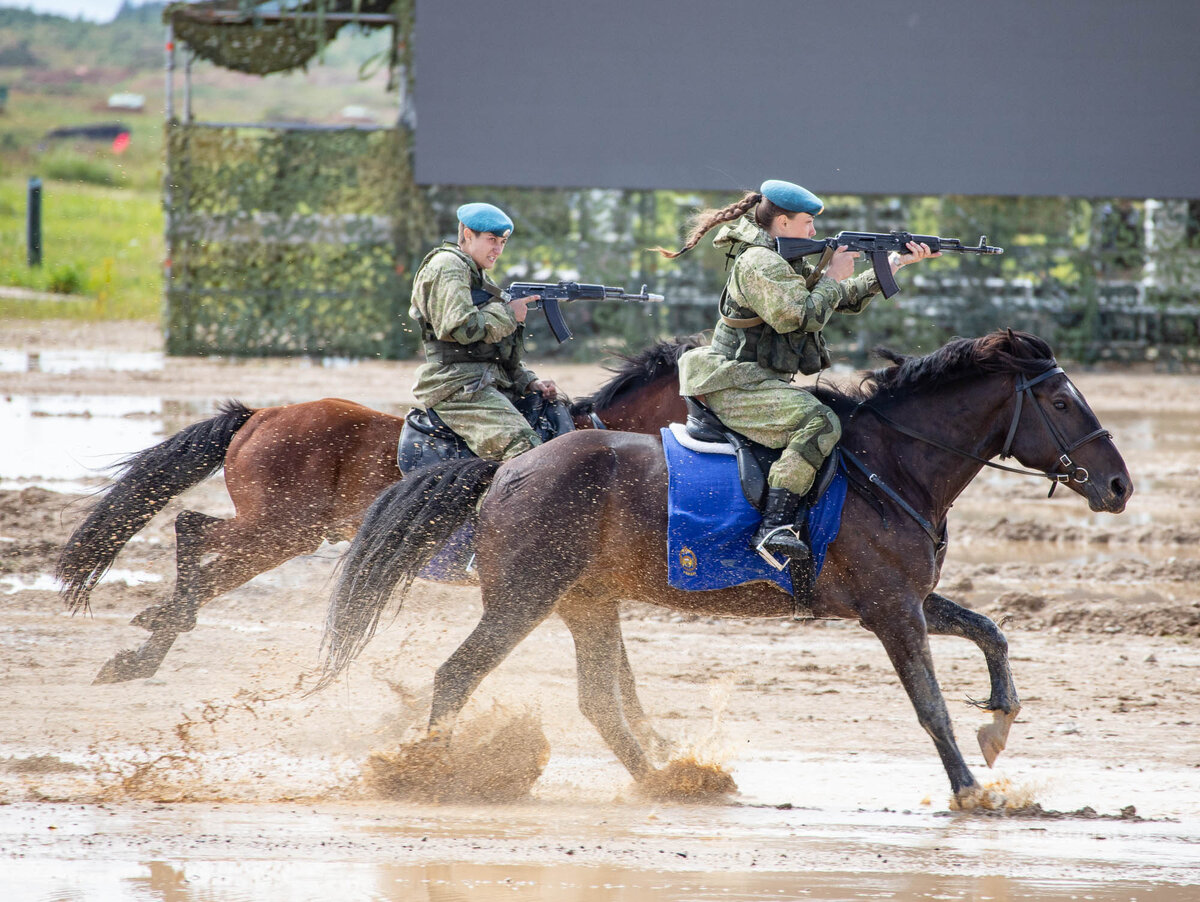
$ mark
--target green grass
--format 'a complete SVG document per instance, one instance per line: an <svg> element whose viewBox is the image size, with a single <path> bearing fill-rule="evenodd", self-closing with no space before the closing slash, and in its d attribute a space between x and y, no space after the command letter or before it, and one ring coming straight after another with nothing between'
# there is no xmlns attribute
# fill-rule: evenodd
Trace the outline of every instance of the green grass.
<svg viewBox="0 0 1200 902"><path fill-rule="evenodd" d="M85 183L44 180L42 191L42 235L43 261L40 267L27 266L26 228L27 182L24 178L0 178L0 284L46 292L74 288L83 296L59 301L37 301L0 298L0 317L60 317L90 319L158 319L161 313L164 246L161 201L158 191L103 187Z"/></svg>
<svg viewBox="0 0 1200 902"><path fill-rule="evenodd" d="M83 319L160 319L162 302L163 220L161 201L164 144L165 83L163 74L161 9L138 9L105 26L0 8L0 50L25 43L35 63L0 65L0 83L9 86L7 108L0 113L0 285L66 293L63 301L35 301L0 298L0 317L67 317ZM359 63L388 44L390 30L361 34L343 28L343 36L327 48L324 65L314 60L307 73L258 78L223 70L198 60L193 70L194 115L203 120L253 121L303 118L336 122L343 105L366 105L384 124L395 119L396 97L384 91L382 72L368 81L358 80ZM45 138L55 127L120 122L131 128L131 144L118 156L108 142ZM42 179L43 265L31 269L26 263L26 180L35 176ZM121 91L144 94L147 103L142 113L105 109L108 95ZM176 114L183 114L183 57L178 58L175 82Z"/></svg>

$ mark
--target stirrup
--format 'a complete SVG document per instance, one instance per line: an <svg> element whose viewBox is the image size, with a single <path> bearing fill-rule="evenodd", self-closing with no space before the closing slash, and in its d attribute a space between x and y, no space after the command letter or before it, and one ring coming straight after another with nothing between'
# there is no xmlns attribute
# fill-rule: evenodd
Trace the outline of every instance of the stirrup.
<svg viewBox="0 0 1200 902"><path fill-rule="evenodd" d="M785 557L782 561L766 548L766 543L781 532L788 532L799 542L803 543L797 531L793 526L781 525L767 533L754 549L764 561L778 571L782 571L789 563L791 557Z"/></svg>

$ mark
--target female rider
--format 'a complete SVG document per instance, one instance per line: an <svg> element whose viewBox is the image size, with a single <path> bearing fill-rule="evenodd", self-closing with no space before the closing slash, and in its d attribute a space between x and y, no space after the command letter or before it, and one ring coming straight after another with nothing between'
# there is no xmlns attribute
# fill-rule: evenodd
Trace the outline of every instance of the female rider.
<svg viewBox="0 0 1200 902"><path fill-rule="evenodd" d="M880 289L873 270L853 276L854 261L859 255L839 247L819 278L813 278L817 267L803 259L791 264L777 252L775 238L812 238L815 234L814 217L823 211L823 202L809 190L787 181L769 180L727 208L700 212L684 246L679 251L657 250L672 259L692 248L711 229L721 224L713 243L732 260L711 344L684 353L679 360L680 392L703 401L728 427L761 444L784 450L767 475L769 490L761 524L750 541L755 550L798 560L811 554L794 529L802 497L811 489L817 470L841 437L841 427L834 413L810 393L790 384L797 374L811 375L831 364L822 330L834 314L859 314ZM888 257L893 273L913 262L935 256L926 245L909 242L906 254L893 253Z"/></svg>

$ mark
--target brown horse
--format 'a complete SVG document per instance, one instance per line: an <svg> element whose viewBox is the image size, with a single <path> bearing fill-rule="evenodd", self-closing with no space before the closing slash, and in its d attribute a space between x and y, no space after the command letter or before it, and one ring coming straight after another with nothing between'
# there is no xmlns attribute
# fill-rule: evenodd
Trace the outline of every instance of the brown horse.
<svg viewBox="0 0 1200 902"><path fill-rule="evenodd" d="M450 532L476 515L476 550L484 613L479 625L435 674L429 734L444 741L474 688L552 611L557 611L575 638L581 710L636 780L645 780L655 772L638 738L640 711L627 703L618 607L622 600L638 600L699 613L740 617L788 617L793 599L772 583L759 582L726 589L687 593L669 586L667 576L667 473L661 442L654 436L581 431L501 465L479 461L452 462L428 469L388 490L371 507L343 562L325 627L323 686L329 683L365 646L398 584L403 591ZM840 528L814 589L814 615L857 620L880 639L942 761L957 800L980 790L956 743L927 642L929 633L961 635L976 641L986 653L993 687L983 707L994 711L1002 744L1019 704L1008 669L1006 643L994 623L932 592L939 579L946 517L954 499L993 456L1008 456L1086 498L1093 511L1122 512L1134 488L1130 476L1110 437L1040 338L1008 330L976 339L955 339L930 356L908 358L883 352L895 364L868 374L857 389L815 389L843 422L842 454L859 462L846 468L855 490L847 495Z"/></svg>
<svg viewBox="0 0 1200 902"><path fill-rule="evenodd" d="M64 599L75 610L87 608L90 593L126 543L177 495L224 467L226 485L237 515L227 520L187 509L175 519L177 580L170 599L141 611L132 621L152 633L137 650L120 652L99 671L97 684L153 676L178 635L194 628L200 605L297 556L313 552L326 539L333 542L352 539L370 502L401 477L395 458L404 419L337 398L255 410L229 401L215 417L191 426L118 464L121 473L68 540L60 556L56 572ZM622 356L612 378L594 394L570 405L576 426L648 433L685 414L678 388L677 357L700 342L696 336L657 344L634 356Z"/></svg>

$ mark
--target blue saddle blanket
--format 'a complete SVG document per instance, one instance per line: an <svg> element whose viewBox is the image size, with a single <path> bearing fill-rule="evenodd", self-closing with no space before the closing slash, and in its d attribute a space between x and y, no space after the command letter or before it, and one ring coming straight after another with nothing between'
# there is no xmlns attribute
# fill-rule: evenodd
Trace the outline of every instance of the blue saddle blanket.
<svg viewBox="0 0 1200 902"><path fill-rule="evenodd" d="M725 588L753 581L768 580L791 593L790 567L778 572L750 548L749 541L761 521L761 514L745 499L739 479L736 458L730 454L697 452L682 446L668 427L661 430L669 477L668 506L668 542L669 584L675 588L697 591ZM838 535L847 486L846 474L840 467L829 487L808 514L810 541L816 572L819 577L828 546Z"/></svg>
<svg viewBox="0 0 1200 902"><path fill-rule="evenodd" d="M474 541L475 527L473 522L469 521L456 530L449 539L445 542L426 566L417 575L423 579L436 582L458 583L471 580L474 557Z"/></svg>

